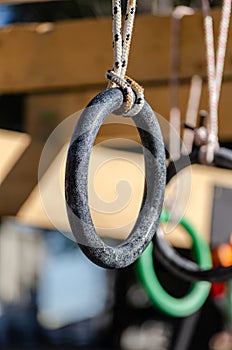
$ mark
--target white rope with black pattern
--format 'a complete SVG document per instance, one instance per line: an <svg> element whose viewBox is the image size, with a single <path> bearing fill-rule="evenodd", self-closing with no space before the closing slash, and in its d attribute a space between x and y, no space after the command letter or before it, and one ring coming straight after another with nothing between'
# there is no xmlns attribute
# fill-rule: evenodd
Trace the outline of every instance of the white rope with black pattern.
<svg viewBox="0 0 232 350"><path fill-rule="evenodd" d="M113 23L112 27L113 37L114 61L113 69L106 72L106 77L110 82L109 87L118 87L122 90L124 97L123 116L133 116L139 113L143 106L144 102L144 89L136 82L132 79L127 76L126 77L126 73L131 42L136 8L136 0L128 0L125 18L123 34L122 33L122 19L121 0L112 0L112 9Z"/></svg>
<svg viewBox="0 0 232 350"><path fill-rule="evenodd" d="M231 14L231 0L223 0L222 15L220 24L220 28L217 51L215 60L214 38L213 31L213 21L209 9L209 0L202 0L202 7L204 19L204 23L206 47L207 61L208 79L209 101L209 116L207 130L208 135L207 136L206 157L206 163L212 164L214 157L214 151L219 148L218 135L218 108L221 89L225 58L227 40Z"/></svg>

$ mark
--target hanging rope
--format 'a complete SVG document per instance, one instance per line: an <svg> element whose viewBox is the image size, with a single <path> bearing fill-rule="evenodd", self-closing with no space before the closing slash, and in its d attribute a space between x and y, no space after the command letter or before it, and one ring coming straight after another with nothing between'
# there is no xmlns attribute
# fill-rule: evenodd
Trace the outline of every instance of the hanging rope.
<svg viewBox="0 0 232 350"><path fill-rule="evenodd" d="M186 6L178 6L172 11L171 22L170 59L170 120L169 143L169 152L171 160L177 160L180 156L180 146L181 116L181 112L179 107L178 98L179 77L180 53L180 45L181 23L183 16L190 16L194 14L194 10Z"/></svg>
<svg viewBox="0 0 232 350"><path fill-rule="evenodd" d="M123 34L122 33L122 21L121 0L112 0L112 7L113 23L112 27L113 35L114 61L113 70L107 71L106 76L107 79L110 80L110 87L119 87L122 91L124 95L124 108L123 115L126 116L128 115L133 116L139 113L143 106L144 102L144 98L143 89L138 83L126 76L126 73L131 42L136 8L136 0L127 0L127 8L125 18Z"/></svg>
<svg viewBox="0 0 232 350"><path fill-rule="evenodd" d="M208 129L207 143L206 154L206 159L207 163L212 163L214 159L214 151L219 148L218 135L218 109L219 101L221 90L222 79L224 67L226 47L228 36L228 32L230 20L231 10L231 0L224 0L222 10L222 15L220 25L220 31L219 35L217 51L216 56L216 61L215 58L214 39L213 32L213 21L211 15L210 16L209 0L202 0L202 7L204 19L204 23L206 47L207 61L208 79L209 101L209 116L207 129Z"/></svg>

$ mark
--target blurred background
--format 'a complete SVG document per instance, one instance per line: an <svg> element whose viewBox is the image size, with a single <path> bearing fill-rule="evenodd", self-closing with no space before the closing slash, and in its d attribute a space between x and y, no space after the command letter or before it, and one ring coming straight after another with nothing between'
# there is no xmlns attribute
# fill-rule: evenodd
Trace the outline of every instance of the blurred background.
<svg viewBox="0 0 232 350"><path fill-rule="evenodd" d="M66 216L63 191L64 166L68 143L81 110L97 93L106 88L105 73L113 63L111 24L111 0L27 1L0 1L0 234L0 349L86 349L159 350L232 349L230 330L232 310L228 307L232 288L226 283L214 285L209 298L201 310L187 318L170 317L157 310L138 281L134 266L117 271L103 269L92 264L82 253L73 239ZM167 148L168 149L169 118L172 99L170 93L171 65L171 14L174 8L181 5L192 8L194 12L180 20L177 73L177 102L184 120L188 102L191 78L196 75L202 79L201 109L208 109L205 54L201 8L201 1L138 0L138 5L128 73L145 87L145 97L158 114ZM91 213L98 233L108 240L123 240L129 233L137 217L142 199L144 166L139 137L133 123L120 117L110 116L99 131L92 157L89 177L94 180L94 188L90 188ZM231 214L232 178L229 170L195 166L182 177L181 188L173 184L177 201L172 204L179 213L186 215L214 249L224 243L229 244L232 231ZM232 148L231 97L232 81L232 50L230 29L220 107L219 133L222 145ZM179 297L189 291L190 285L169 272L156 261L156 270L161 282L172 295ZM167 237L183 255L190 257L190 239L185 234L174 230ZM126 202L114 211L104 209L115 200L115 187L122 179L130 184L130 193L124 183L116 191ZM216 34L218 31L222 1L211 1ZM96 192L102 201L95 199ZM123 10L127 1L123 1Z"/></svg>

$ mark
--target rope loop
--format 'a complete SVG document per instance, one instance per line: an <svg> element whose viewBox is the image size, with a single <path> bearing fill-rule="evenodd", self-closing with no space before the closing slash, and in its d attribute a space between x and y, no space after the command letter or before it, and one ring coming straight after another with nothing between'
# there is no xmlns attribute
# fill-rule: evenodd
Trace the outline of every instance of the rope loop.
<svg viewBox="0 0 232 350"><path fill-rule="evenodd" d="M144 89L135 81L127 76L125 76L125 80L117 74L112 70L108 70L106 74L106 78L110 81L110 85L114 87L119 87L122 92L124 97L123 112L122 111L123 116L127 117L127 116L131 117L134 116L140 112L144 104Z"/></svg>
<svg viewBox="0 0 232 350"><path fill-rule="evenodd" d="M133 108L131 109L130 114L132 113L134 115L140 112L140 111L144 104L144 91L143 87L134 80L130 78L126 75L125 77L128 84L129 83L132 89L136 95L136 97Z"/></svg>
<svg viewBox="0 0 232 350"><path fill-rule="evenodd" d="M144 104L144 89L136 82L132 79L127 77L126 73L128 62L129 52L131 44L132 35L136 8L136 0L128 0L123 32L122 29L122 21L121 0L112 0L112 11L113 23L112 27L113 37L114 61L113 69L106 72L106 78L110 81L109 88L116 87L120 88L124 97L124 101L122 115L125 116L134 116L140 112Z"/></svg>

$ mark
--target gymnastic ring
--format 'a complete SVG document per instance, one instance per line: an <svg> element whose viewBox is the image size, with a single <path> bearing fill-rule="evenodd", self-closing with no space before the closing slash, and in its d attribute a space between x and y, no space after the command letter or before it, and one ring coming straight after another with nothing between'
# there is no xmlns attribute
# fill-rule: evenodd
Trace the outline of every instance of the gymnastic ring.
<svg viewBox="0 0 232 350"><path fill-rule="evenodd" d="M185 168L194 164L201 164L200 149L201 148L197 147L188 155L181 155L180 158L174 161L170 161L170 162L167 169L167 181L166 179L167 185L173 177L179 172ZM232 150L223 147L219 147L221 148L215 150L214 155L214 157L213 166L230 170L232 170Z"/></svg>
<svg viewBox="0 0 232 350"><path fill-rule="evenodd" d="M193 283L192 287L188 294L180 298L176 298L167 293L160 283L155 272L153 262L153 245L151 241L148 247L137 261L136 264L136 268L139 279L146 290L151 300L159 310L173 317L185 317L190 315L198 310L203 305L207 298L210 290L211 284L208 282L202 281ZM191 235L193 242L193 248L194 254L199 265L203 268L208 268L212 266L211 253L208 244L202 237L198 236L186 219L182 219L179 224ZM169 221L169 216L166 212L162 213L160 222L165 222ZM157 232L161 230L159 226Z"/></svg>
<svg viewBox="0 0 232 350"><path fill-rule="evenodd" d="M183 257L169 245L161 231L159 231L154 237L153 242L156 248L155 254L160 263L165 266L169 270L186 280L191 282L198 281L221 282L232 278L232 265L227 267L221 266L211 269L203 269L193 262ZM171 180L173 176L186 167L192 164L200 164L199 157L199 149L195 148L188 158L188 156L182 156L176 161L169 164L167 171L167 183ZM214 166L227 169L232 169L232 150L222 147L215 151L214 158Z"/></svg>
<svg viewBox="0 0 232 350"><path fill-rule="evenodd" d="M157 232L157 233L154 237L153 241L156 248L155 255L159 262L163 265L170 271L171 271L183 279L193 282L194 281L198 281L219 282L225 281L232 278L232 266L225 267L221 266L215 268L205 269L202 268L195 263L187 259L176 252L166 241L164 236L161 232Z"/></svg>
<svg viewBox="0 0 232 350"><path fill-rule="evenodd" d="M123 94L118 88L114 88L103 91L99 94L90 102L81 115L75 129L70 143L67 157L65 181L65 191L67 212L70 225L75 238L81 249L91 261L102 267L109 268L123 268L133 263L142 253L148 245L156 231L158 225L163 203L166 180L166 166L165 151L162 136L158 122L154 113L149 105L146 101L141 111L136 115L132 117L140 135L143 147L145 162L145 171L146 189L139 215L132 231L128 238L117 246L113 247L108 245L100 238L96 232L92 221L88 201L88 171L90 154L98 131L103 122L107 116L120 108L123 102Z"/></svg>

